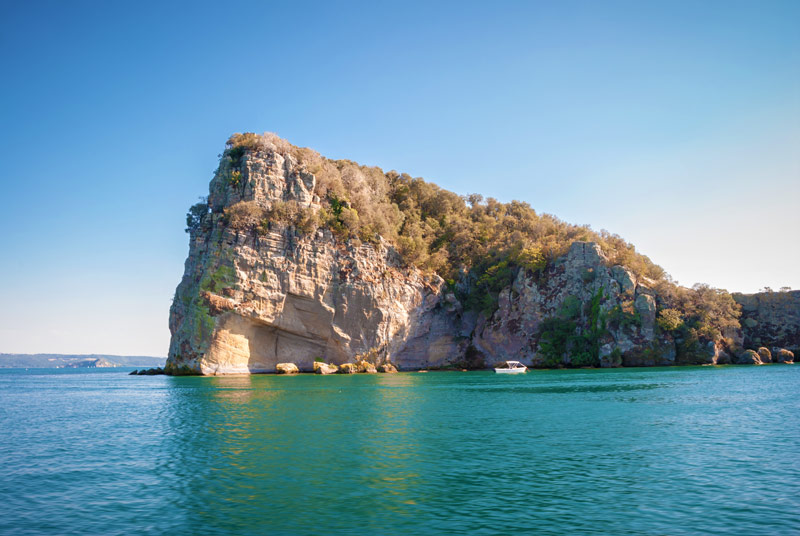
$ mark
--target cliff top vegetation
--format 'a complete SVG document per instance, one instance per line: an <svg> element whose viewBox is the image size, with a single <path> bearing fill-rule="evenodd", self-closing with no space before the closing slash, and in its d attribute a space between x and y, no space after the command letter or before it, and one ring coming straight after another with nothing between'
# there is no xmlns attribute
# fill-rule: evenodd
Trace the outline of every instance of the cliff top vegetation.
<svg viewBox="0 0 800 536"><path fill-rule="evenodd" d="M455 277L460 270L501 258L516 266L536 270L564 255L573 241L590 241L598 243L611 264L625 265L638 276L656 281L667 277L665 271L647 257L636 252L635 247L617 235L604 231L596 232L586 225L569 224L550 214L538 214L527 202L517 201L502 203L491 197L485 198L480 194L458 195L423 179L394 171L385 172L378 167L364 166L348 160L331 160L308 148L297 147L273 134L244 133L230 136L220 165L236 182L243 157L248 151L259 152L273 151L292 157L316 177L315 190L321 205L315 227L328 226L341 238L375 242L381 237L396 246L406 264L438 273L447 279ZM274 207L273 217L295 224L300 207ZM315 228L314 221L305 225L307 233Z"/></svg>

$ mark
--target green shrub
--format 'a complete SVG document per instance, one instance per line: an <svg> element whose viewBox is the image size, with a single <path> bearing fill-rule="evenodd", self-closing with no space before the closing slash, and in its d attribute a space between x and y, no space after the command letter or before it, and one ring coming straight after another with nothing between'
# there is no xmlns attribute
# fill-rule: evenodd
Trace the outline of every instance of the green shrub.
<svg viewBox="0 0 800 536"><path fill-rule="evenodd" d="M568 348L568 342L574 337L577 324L573 321L555 317L548 317L540 325L539 352L542 358L542 364L547 367L555 367L561 365Z"/></svg>
<svg viewBox="0 0 800 536"><path fill-rule="evenodd" d="M641 326L641 315L634 309L632 300L628 300L619 305L614 306L608 313L607 318L608 325L617 328L624 328L637 326Z"/></svg>
<svg viewBox="0 0 800 536"><path fill-rule="evenodd" d="M680 311L667 308L669 309L662 309L659 313L657 320L657 324L662 331L671 332L678 330L683 324L683 320Z"/></svg>
<svg viewBox="0 0 800 536"><path fill-rule="evenodd" d="M498 301L499 292L505 288L511 285L518 269L507 260L502 260L485 268L480 275L469 288L469 291L464 301L467 308L478 311L483 311L488 317L496 310Z"/></svg>
<svg viewBox="0 0 800 536"><path fill-rule="evenodd" d="M575 319L579 317L581 313L582 304L580 300L573 295L568 295L562 303L559 309L559 316L564 319Z"/></svg>
<svg viewBox="0 0 800 536"><path fill-rule="evenodd" d="M186 227L185 231L188 233L193 231L199 229L203 221L204 216L210 213L210 211L207 199L201 197L201 201L192 206L187 213L186 218Z"/></svg>
<svg viewBox="0 0 800 536"><path fill-rule="evenodd" d="M540 246L536 245L530 245L522 248L520 252L514 260L517 265L526 270L534 272L541 272L546 268L547 260L544 255Z"/></svg>

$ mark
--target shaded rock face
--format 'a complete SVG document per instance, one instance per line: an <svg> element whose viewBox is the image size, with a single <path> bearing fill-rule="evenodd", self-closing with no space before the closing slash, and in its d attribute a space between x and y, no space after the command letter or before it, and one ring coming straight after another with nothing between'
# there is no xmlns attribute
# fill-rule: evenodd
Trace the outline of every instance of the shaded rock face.
<svg viewBox="0 0 800 536"><path fill-rule="evenodd" d="M391 360L402 368L412 369L445 365L463 356L467 343L456 340L458 329L452 316L445 311L441 289L443 282L438 276L425 276L419 270L401 267L396 252L383 242L377 246L342 244L327 230L319 230L311 236L303 236L289 228L277 226L265 233L248 230L235 230L225 223L224 208L239 201L254 201L267 210L275 201L295 201L302 207L315 207L313 192L315 179L290 156L272 152L244 155L240 183L232 186L221 171L211 180L209 202L212 211L190 235L190 249L183 276L170 311L171 341L167 368L184 367L203 374L275 372L278 362L295 363L302 371L311 371L316 357L337 365L354 360L356 355L372 352L379 362Z"/></svg>
<svg viewBox="0 0 800 536"><path fill-rule="evenodd" d="M608 333L603 340L598 341L600 362L593 364L608 367L619 366L674 365L676 357L675 342L667 335L655 336L656 308L655 292L644 282L637 282L632 273L622 266L608 267L599 245L589 242L574 242L566 256L558 261L543 278L529 272L520 272L510 288L500 293L498 310L488 319L480 318L473 336L473 346L486 356L485 362L516 360L530 366L543 366L541 351L541 323L547 319L565 315L564 310L574 304L589 304L596 297L598 304L597 319L582 305L570 315L579 334L590 329L592 320L606 322ZM614 309L626 312L629 322L614 320ZM562 364L570 364L570 355L567 351L563 357Z"/></svg>
<svg viewBox="0 0 800 536"><path fill-rule="evenodd" d="M800 347L800 291L788 291L786 292L765 292L754 294L744 294L736 293L732 294L735 301L741 305L742 309L741 324L744 338L743 345L749 348L757 348L761 346L766 346L791 349Z"/></svg>

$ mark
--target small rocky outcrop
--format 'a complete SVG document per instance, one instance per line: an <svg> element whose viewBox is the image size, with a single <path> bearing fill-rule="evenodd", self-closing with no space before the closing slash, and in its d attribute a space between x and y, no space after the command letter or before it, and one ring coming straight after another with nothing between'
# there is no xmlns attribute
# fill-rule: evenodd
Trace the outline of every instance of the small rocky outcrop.
<svg viewBox="0 0 800 536"><path fill-rule="evenodd" d="M794 363L794 353L784 348L780 348L782 349L778 349L775 355L775 359L774 359L776 363L785 363L790 364Z"/></svg>
<svg viewBox="0 0 800 536"><path fill-rule="evenodd" d="M281 374L286 375L299 373L300 371L296 364L292 363L277 363L275 370L276 374Z"/></svg>
<svg viewBox="0 0 800 536"><path fill-rule="evenodd" d="M762 364L771 363L772 361L772 355L769 349L765 347L758 347L757 351L760 360Z"/></svg>
<svg viewBox="0 0 800 536"><path fill-rule="evenodd" d="M314 361L313 367L314 373L323 375L334 374L338 371L339 367L335 365L322 362Z"/></svg>
<svg viewBox="0 0 800 536"><path fill-rule="evenodd" d="M358 368L356 364L352 363L345 363L340 365L338 369L337 373L342 374L354 374L358 373Z"/></svg>
<svg viewBox="0 0 800 536"><path fill-rule="evenodd" d="M156 368L143 369L139 370L135 370L129 373L129 375L162 375L166 374L165 370L160 367L154 367Z"/></svg>
<svg viewBox="0 0 800 536"><path fill-rule="evenodd" d="M398 371L396 367L390 363L382 363L384 364L380 364L377 368L378 373L397 373Z"/></svg>
<svg viewBox="0 0 800 536"><path fill-rule="evenodd" d="M374 364L364 360L356 362L356 364L358 373L364 373L373 374L378 372Z"/></svg>
<svg viewBox="0 0 800 536"><path fill-rule="evenodd" d="M759 355L756 351L748 349L743 352L737 357L736 364L746 364L759 365L763 364Z"/></svg>

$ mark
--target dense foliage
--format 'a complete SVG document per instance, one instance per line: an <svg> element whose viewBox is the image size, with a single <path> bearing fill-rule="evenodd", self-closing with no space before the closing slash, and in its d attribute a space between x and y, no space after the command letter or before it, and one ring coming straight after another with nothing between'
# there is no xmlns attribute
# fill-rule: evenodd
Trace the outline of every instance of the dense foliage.
<svg viewBox="0 0 800 536"><path fill-rule="evenodd" d="M570 365L575 367L600 366L600 340L607 333L608 314L603 312L601 305L605 289L600 288L587 303L581 303L575 296L570 296L563 302L558 315L544 319L540 327L540 351L543 366L548 367L560 366L568 356Z"/></svg>
<svg viewBox="0 0 800 536"><path fill-rule="evenodd" d="M672 333L679 342L678 353L689 356L699 351L703 340L721 340L729 351L736 353L742 349L734 347L733 340L727 336L730 331L739 327L740 307L727 291L710 287L704 284L696 284L691 289L672 284L666 284L662 282L656 287L661 307L657 321L657 325L661 330Z"/></svg>

